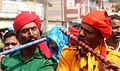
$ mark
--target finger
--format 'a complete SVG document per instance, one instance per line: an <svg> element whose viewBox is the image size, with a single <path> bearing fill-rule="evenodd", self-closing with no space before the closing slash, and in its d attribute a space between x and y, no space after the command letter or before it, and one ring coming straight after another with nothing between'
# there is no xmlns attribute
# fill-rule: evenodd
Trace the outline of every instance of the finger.
<svg viewBox="0 0 120 71"><path fill-rule="evenodd" d="M119 69L119 66L115 64L110 64L105 66L107 67L107 68L115 70L113 69Z"/></svg>

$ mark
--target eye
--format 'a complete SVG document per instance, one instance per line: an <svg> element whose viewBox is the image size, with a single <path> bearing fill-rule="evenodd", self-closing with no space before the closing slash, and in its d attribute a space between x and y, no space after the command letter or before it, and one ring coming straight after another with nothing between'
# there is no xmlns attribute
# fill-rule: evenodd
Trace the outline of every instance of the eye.
<svg viewBox="0 0 120 71"><path fill-rule="evenodd" d="M3 45L8 46L10 45L10 43L6 43Z"/></svg>
<svg viewBox="0 0 120 71"><path fill-rule="evenodd" d="M14 46L18 44L14 42L10 44Z"/></svg>
<svg viewBox="0 0 120 71"><path fill-rule="evenodd" d="M25 33L29 31L29 29L23 29L22 32Z"/></svg>
<svg viewBox="0 0 120 71"><path fill-rule="evenodd" d="M37 28L38 27L32 27L31 30L35 31Z"/></svg>
<svg viewBox="0 0 120 71"><path fill-rule="evenodd" d="M5 43L5 46L10 46L10 45L14 46L18 44L15 42L11 42L13 43Z"/></svg>
<svg viewBox="0 0 120 71"><path fill-rule="evenodd" d="M112 27L112 29L119 29L117 28L119 27L116 26Z"/></svg>
<svg viewBox="0 0 120 71"><path fill-rule="evenodd" d="M90 34L94 34L88 30L84 30L84 32Z"/></svg>

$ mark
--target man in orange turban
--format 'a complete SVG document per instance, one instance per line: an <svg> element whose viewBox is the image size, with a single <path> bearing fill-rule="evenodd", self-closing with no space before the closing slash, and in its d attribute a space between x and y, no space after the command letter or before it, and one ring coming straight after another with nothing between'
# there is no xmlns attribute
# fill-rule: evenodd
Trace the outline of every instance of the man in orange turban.
<svg viewBox="0 0 120 71"><path fill-rule="evenodd" d="M28 48L23 49L20 51L18 51L14 53L8 55L3 58L2 61L1 65L3 70L6 71L6 70L9 71L37 71L54 71L54 70L56 66L57 61L52 57L52 54L49 49L44 42L40 43L38 45L34 45ZM20 14L15 18L13 26L15 31L16 31L16 34L18 39L21 45L22 44L23 44L31 42L35 40L37 40L41 38L40 35L40 30L42 23L39 17L34 13L36 12L29 13L31 12L26 11L25 12L21 12L21 14Z"/></svg>
<svg viewBox="0 0 120 71"><path fill-rule="evenodd" d="M106 11L96 10L97 11L93 11L89 13L82 18L82 23L80 27L80 29L78 34L78 36L79 34L78 39L84 42L88 45L95 51L102 55L103 56L108 60L112 61L113 62L117 65L118 65L118 69L120 65L120 53L113 50L109 49L104 40L104 38L106 38L110 36L112 32L112 29L109 23L110 19L109 20L108 15ZM105 69L103 66L101 69L102 62L103 61L101 61L87 50L86 49L82 49L84 48L80 46L75 45L77 46L68 46L64 47L64 48L61 53L60 60L56 71L98 71L103 70L105 71ZM111 69L113 68L108 68Z"/></svg>

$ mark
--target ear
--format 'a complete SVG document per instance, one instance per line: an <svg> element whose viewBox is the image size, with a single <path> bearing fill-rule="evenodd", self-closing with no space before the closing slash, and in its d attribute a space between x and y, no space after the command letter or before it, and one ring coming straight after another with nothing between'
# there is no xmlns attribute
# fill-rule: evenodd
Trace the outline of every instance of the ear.
<svg viewBox="0 0 120 71"><path fill-rule="evenodd" d="M104 41L104 37L101 35L99 35L99 37L100 41Z"/></svg>
<svg viewBox="0 0 120 71"><path fill-rule="evenodd" d="M20 38L19 33L16 33L17 40L20 42Z"/></svg>

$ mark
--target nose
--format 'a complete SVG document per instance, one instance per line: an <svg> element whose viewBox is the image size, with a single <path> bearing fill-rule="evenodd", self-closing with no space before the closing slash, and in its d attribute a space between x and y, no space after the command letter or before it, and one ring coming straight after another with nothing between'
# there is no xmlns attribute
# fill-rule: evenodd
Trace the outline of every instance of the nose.
<svg viewBox="0 0 120 71"><path fill-rule="evenodd" d="M117 32L119 32L120 34L120 28L118 28Z"/></svg>
<svg viewBox="0 0 120 71"><path fill-rule="evenodd" d="M33 36L33 32L30 28L29 32L29 36Z"/></svg>
<svg viewBox="0 0 120 71"><path fill-rule="evenodd" d="M10 49L14 47L13 45L9 45L9 47Z"/></svg>
<svg viewBox="0 0 120 71"><path fill-rule="evenodd" d="M84 36L84 30L82 28L79 32L80 37L81 36Z"/></svg>

